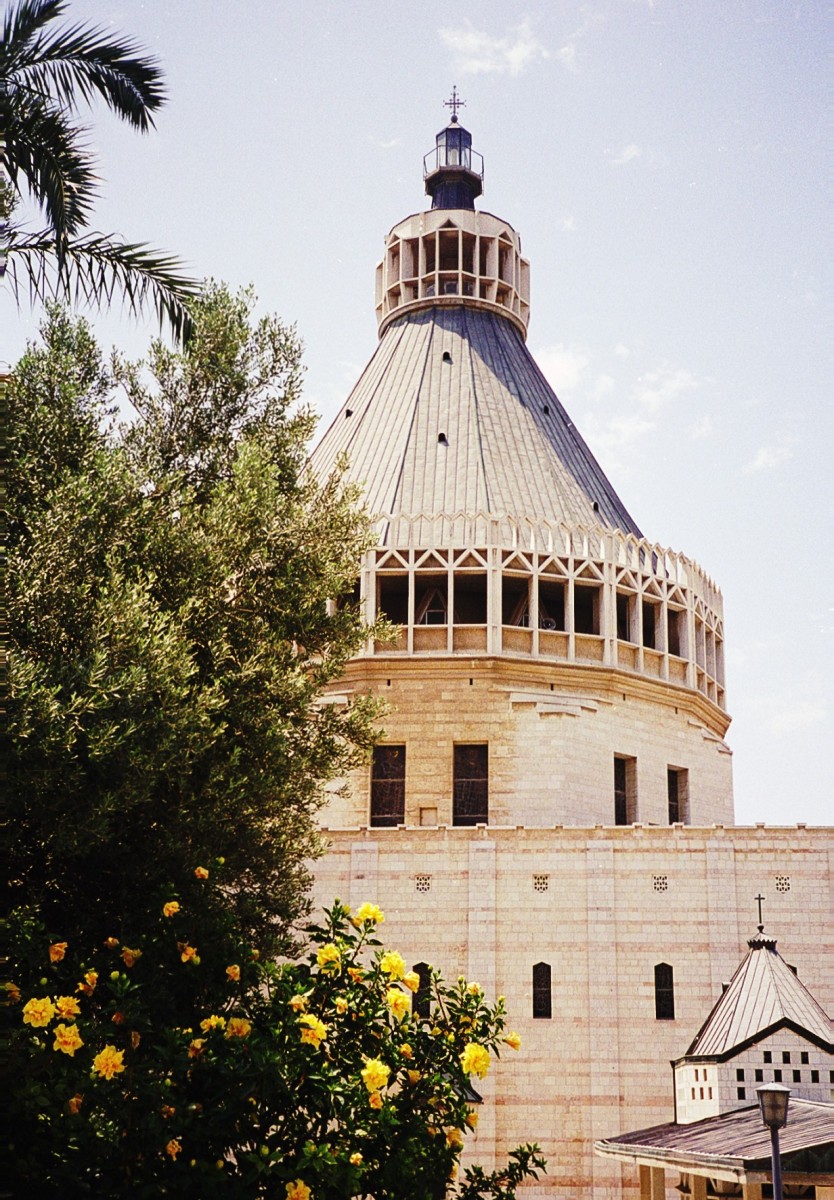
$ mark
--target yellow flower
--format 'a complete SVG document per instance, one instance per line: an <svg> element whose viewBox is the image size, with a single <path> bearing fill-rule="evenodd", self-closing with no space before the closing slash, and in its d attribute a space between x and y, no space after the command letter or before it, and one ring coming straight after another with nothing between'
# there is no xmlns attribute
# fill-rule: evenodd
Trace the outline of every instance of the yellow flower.
<svg viewBox="0 0 834 1200"><path fill-rule="evenodd" d="M327 970L338 970L341 964L341 956L338 947L333 943L329 943L320 947L317 953L317 962L320 968Z"/></svg>
<svg viewBox="0 0 834 1200"><path fill-rule="evenodd" d="M400 1052L403 1057L410 1060L413 1056L413 1052L412 1048L409 1043L404 1043L400 1048Z"/></svg>
<svg viewBox="0 0 834 1200"><path fill-rule="evenodd" d="M119 943L117 938L111 936L106 938L103 944L105 948L112 949L118 948Z"/></svg>
<svg viewBox="0 0 834 1200"><path fill-rule="evenodd" d="M407 1076L411 1084L414 1085L419 1082L422 1076L420 1072L416 1070L407 1070Z"/></svg>
<svg viewBox="0 0 834 1200"><path fill-rule="evenodd" d="M68 945L68 942L57 942L49 946L49 957L51 962L56 963L61 961L64 959Z"/></svg>
<svg viewBox="0 0 834 1200"><path fill-rule="evenodd" d="M180 910L180 904L175 900L166 902L163 906L162 912L165 917L171 917L177 914Z"/></svg>
<svg viewBox="0 0 834 1200"><path fill-rule="evenodd" d="M127 968L132 968L142 955L142 951L138 949L130 949L127 947L123 947L121 956Z"/></svg>
<svg viewBox="0 0 834 1200"><path fill-rule="evenodd" d="M197 956L197 949L186 943L177 942L177 946L181 953L181 961L184 963L195 960Z"/></svg>
<svg viewBox="0 0 834 1200"><path fill-rule="evenodd" d="M387 990L386 997L386 1003L396 1019L400 1021L404 1020L409 1013L410 1008L408 995L397 987L392 987Z"/></svg>
<svg viewBox="0 0 834 1200"><path fill-rule="evenodd" d="M521 1039L519 1034L515 1032L511 1032L503 1039L504 1043L511 1047L512 1049L517 1050L521 1047Z"/></svg>
<svg viewBox="0 0 834 1200"><path fill-rule="evenodd" d="M462 1069L467 1074L475 1074L480 1078L484 1078L489 1070L490 1060L488 1051L478 1043L470 1042L465 1047L460 1057Z"/></svg>
<svg viewBox="0 0 834 1200"><path fill-rule="evenodd" d="M362 970L351 966L348 970L348 974L353 982L359 982L364 978L364 974Z"/></svg>
<svg viewBox="0 0 834 1200"><path fill-rule="evenodd" d="M44 997L39 999L35 998L30 999L23 1008L23 1022L37 1028L47 1026L55 1014L55 1007L49 997Z"/></svg>
<svg viewBox="0 0 834 1200"><path fill-rule="evenodd" d="M288 1002L289 1006L296 1012L304 1011L307 1003L307 999L305 995L294 995Z"/></svg>
<svg viewBox="0 0 834 1200"><path fill-rule="evenodd" d="M176 1112L176 1107L169 1105L163 1105L160 1111L163 1119L167 1120L172 1118Z"/></svg>
<svg viewBox="0 0 834 1200"><path fill-rule="evenodd" d="M113 1014L111 1019L114 1024L119 1025L123 1024L125 1021L125 1014L120 1011L113 1012Z"/></svg>
<svg viewBox="0 0 834 1200"><path fill-rule="evenodd" d="M479 1114L474 1110L470 1110L465 1119L466 1125L473 1131L477 1129Z"/></svg>
<svg viewBox="0 0 834 1200"><path fill-rule="evenodd" d="M204 1032L208 1032L214 1028L225 1029L226 1025L226 1021L224 1017L216 1015L211 1015L200 1022L200 1027Z"/></svg>
<svg viewBox="0 0 834 1200"><path fill-rule="evenodd" d="M252 947L250 951L250 959L253 961L258 961L260 957L260 951L256 948Z"/></svg>
<svg viewBox="0 0 834 1200"><path fill-rule="evenodd" d="M92 970L85 973L83 980L78 983L76 990L81 992L88 996L92 996L97 984L98 978L98 973Z"/></svg>
<svg viewBox="0 0 834 1200"><path fill-rule="evenodd" d="M346 998L342 996L338 996L334 998L334 1006L339 1014L342 1015L347 1011L348 1006L348 1002Z"/></svg>
<svg viewBox="0 0 834 1200"><path fill-rule="evenodd" d="M366 1059L366 1064L360 1074L368 1092L376 1092L387 1084L390 1073L390 1068L379 1059Z"/></svg>
<svg viewBox="0 0 834 1200"><path fill-rule="evenodd" d="M309 1200L312 1194L310 1189L301 1179L286 1183L286 1200Z"/></svg>
<svg viewBox="0 0 834 1200"><path fill-rule="evenodd" d="M408 971L402 978L403 984L413 993L419 989L420 983L420 977L415 971Z"/></svg>
<svg viewBox="0 0 834 1200"><path fill-rule="evenodd" d="M467 992L471 995L478 995L482 993L482 989L479 983L475 982L470 982L467 987Z"/></svg>
<svg viewBox="0 0 834 1200"><path fill-rule="evenodd" d="M202 1055L204 1048L206 1039L202 1038L198 1038L191 1041L188 1048L188 1056L192 1058L197 1058Z"/></svg>
<svg viewBox="0 0 834 1200"><path fill-rule="evenodd" d="M369 1103L371 1108L378 1110L383 1106L383 1102L379 1092L373 1092L369 1097Z"/></svg>
<svg viewBox="0 0 834 1200"><path fill-rule="evenodd" d="M70 1114L77 1115L81 1108L83 1103L83 1095L77 1092L68 1102L68 1110Z"/></svg>
<svg viewBox="0 0 834 1200"><path fill-rule="evenodd" d="M58 1016L63 1020L71 1019L80 1013L80 1006L77 1000L72 996L59 996L55 1002L55 1006Z"/></svg>
<svg viewBox="0 0 834 1200"><path fill-rule="evenodd" d="M355 1152L350 1155L349 1159L350 1165L358 1166L362 1164L363 1160L363 1155L359 1152Z"/></svg>
<svg viewBox="0 0 834 1200"><path fill-rule="evenodd" d="M356 911L354 918L354 924L360 925L369 922L376 924L380 924L384 922L384 915L377 905L365 902Z"/></svg>
<svg viewBox="0 0 834 1200"><path fill-rule="evenodd" d="M182 1148L180 1141L176 1139L170 1139L165 1148L167 1154L175 1161L178 1154L181 1152Z"/></svg>
<svg viewBox="0 0 834 1200"><path fill-rule="evenodd" d="M70 1056L74 1056L75 1051L84 1044L79 1034L76 1024L67 1025L60 1022L53 1030L55 1037L53 1047L54 1051L60 1051Z"/></svg>
<svg viewBox="0 0 834 1200"><path fill-rule="evenodd" d="M463 1138L459 1129L455 1128L451 1128L446 1131L446 1142L448 1147L455 1149L462 1149L463 1145Z"/></svg>
<svg viewBox="0 0 834 1200"><path fill-rule="evenodd" d="M209 871L205 868L201 866L195 867L194 873L195 877L199 880L206 880L209 876Z"/></svg>
<svg viewBox="0 0 834 1200"><path fill-rule="evenodd" d="M93 1069L101 1077L109 1080L116 1074L125 1071L123 1060L124 1052L111 1045L107 1045L93 1060Z"/></svg>
<svg viewBox="0 0 834 1200"><path fill-rule="evenodd" d="M397 980L402 979L405 973L406 965L404 960L398 952L392 951L384 953L380 960L380 968L383 973L388 974L391 979Z"/></svg>
<svg viewBox="0 0 834 1200"><path fill-rule="evenodd" d="M239 1038L243 1039L249 1036L252 1028L251 1023L248 1019L239 1017L232 1017L228 1022L225 1032L225 1039Z"/></svg>
<svg viewBox="0 0 834 1200"><path fill-rule="evenodd" d="M7 1004L14 1004L19 1003L22 997L19 987L14 982L8 982L4 985L7 996Z"/></svg>
<svg viewBox="0 0 834 1200"><path fill-rule="evenodd" d="M132 1049L137 1049L141 1042L141 1036L138 1031L132 1029L130 1036L130 1040Z"/></svg>
<svg viewBox="0 0 834 1200"><path fill-rule="evenodd" d="M227 967L225 972L228 979L233 982L238 982L240 979L240 966L237 964L232 964Z"/></svg>
<svg viewBox="0 0 834 1200"><path fill-rule="evenodd" d="M325 1038L327 1033L327 1028L325 1024L311 1013L300 1017L298 1022L301 1027L301 1042L311 1044L317 1049Z"/></svg>

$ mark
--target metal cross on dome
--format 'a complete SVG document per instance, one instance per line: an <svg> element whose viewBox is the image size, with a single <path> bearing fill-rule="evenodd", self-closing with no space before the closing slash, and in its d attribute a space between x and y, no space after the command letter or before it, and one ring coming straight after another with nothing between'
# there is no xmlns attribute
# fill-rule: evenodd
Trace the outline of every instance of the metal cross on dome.
<svg viewBox="0 0 834 1200"><path fill-rule="evenodd" d="M444 106L452 109L452 118L455 122L457 119L458 109L465 106L466 102L460 98L455 84L452 90L451 98L444 102Z"/></svg>
<svg viewBox="0 0 834 1200"><path fill-rule="evenodd" d="M760 894L754 897L758 905L758 927L760 932L763 932L762 902L767 898Z"/></svg>

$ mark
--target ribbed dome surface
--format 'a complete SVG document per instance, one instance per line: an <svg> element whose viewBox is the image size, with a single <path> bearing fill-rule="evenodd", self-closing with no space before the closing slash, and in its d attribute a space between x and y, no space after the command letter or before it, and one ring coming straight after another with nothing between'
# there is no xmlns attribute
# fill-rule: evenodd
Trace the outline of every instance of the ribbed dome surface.
<svg viewBox="0 0 834 1200"><path fill-rule="evenodd" d="M320 477L328 474L343 451L349 457L349 478L363 485L366 506L374 515L482 513L587 526L602 525L634 533L640 532L540 371L514 325L498 313L463 304L448 306L438 304L403 315L388 327L356 387L312 455L311 466Z"/></svg>

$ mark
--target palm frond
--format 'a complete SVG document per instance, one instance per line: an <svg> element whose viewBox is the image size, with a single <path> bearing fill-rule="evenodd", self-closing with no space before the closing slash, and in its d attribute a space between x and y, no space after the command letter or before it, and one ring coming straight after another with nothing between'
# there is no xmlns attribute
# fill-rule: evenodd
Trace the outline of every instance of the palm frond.
<svg viewBox="0 0 834 1200"><path fill-rule="evenodd" d="M3 41L0 50L0 64L8 69L8 63L32 38L52 20L62 14L66 7L66 0L24 0L8 10L5 16L3 28Z"/></svg>
<svg viewBox="0 0 834 1200"><path fill-rule="evenodd" d="M144 131L153 125L152 113L164 103L166 96L159 64L131 39L114 37L110 30L78 24L52 33L44 30L44 12L48 9L50 18L63 10L63 4L54 0L41 0L40 5L29 0L18 9L18 17L25 8L29 23L18 21L18 27L32 28L32 33L5 48L5 61L0 56L0 76L12 82L18 90L47 97L73 111L81 100L89 104L97 91L114 112L132 126Z"/></svg>
<svg viewBox="0 0 834 1200"><path fill-rule="evenodd" d="M138 314L151 303L161 324L167 322L175 339L186 343L193 332L188 303L199 295L200 284L183 274L179 260L140 244L123 243L110 236L94 234L65 243L59 255L51 230L28 234L14 229L7 242L7 272L12 293L19 304L23 292L27 290L32 301L49 295L98 308L111 305L115 295L120 295L132 313Z"/></svg>
<svg viewBox="0 0 834 1200"><path fill-rule="evenodd" d="M89 219L97 182L91 157L81 143L80 130L68 121L62 111L40 97L31 96L21 103L3 104L6 136L0 159L17 194L21 194L20 175L24 178L33 196L42 206L57 238L62 239L77 233Z"/></svg>

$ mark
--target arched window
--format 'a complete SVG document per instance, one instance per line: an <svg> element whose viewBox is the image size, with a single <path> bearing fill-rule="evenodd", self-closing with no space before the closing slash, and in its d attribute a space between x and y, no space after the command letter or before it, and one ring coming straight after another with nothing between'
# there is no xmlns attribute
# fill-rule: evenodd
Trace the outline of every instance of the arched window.
<svg viewBox="0 0 834 1200"><path fill-rule="evenodd" d="M420 979L418 988L412 999L412 1011L414 1015L426 1020L430 1017L431 990L431 974L429 965L423 962L415 965L413 969Z"/></svg>
<svg viewBox="0 0 834 1200"><path fill-rule="evenodd" d="M552 1014L551 985L551 968L549 964L541 962L534 965L532 973L533 985L533 1018L551 1019Z"/></svg>
<svg viewBox="0 0 834 1200"><path fill-rule="evenodd" d="M675 1020L673 967L663 962L654 966L655 1006L657 1020Z"/></svg>

